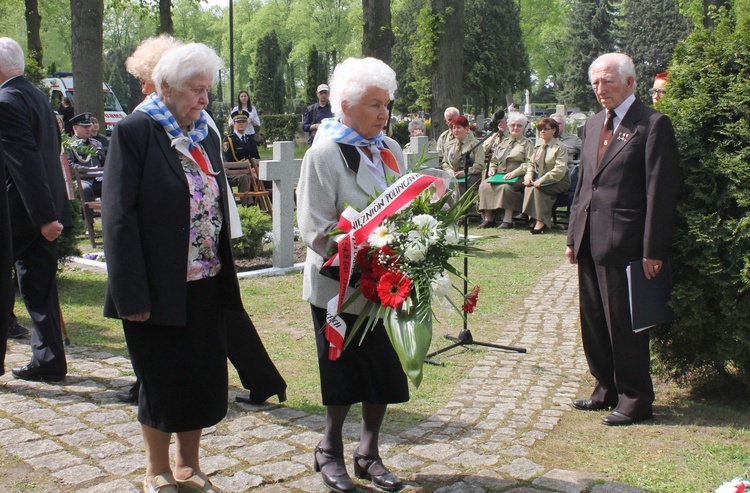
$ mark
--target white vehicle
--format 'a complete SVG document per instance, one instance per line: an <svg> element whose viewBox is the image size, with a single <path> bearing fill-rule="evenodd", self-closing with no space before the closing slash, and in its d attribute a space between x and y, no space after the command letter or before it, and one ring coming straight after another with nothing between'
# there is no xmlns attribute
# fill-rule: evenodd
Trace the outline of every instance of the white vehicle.
<svg viewBox="0 0 750 493"><path fill-rule="evenodd" d="M68 96L75 106L75 99L73 78L71 73L63 72L57 72L52 76L42 80L43 84L50 89L50 101L54 109L58 108L63 97ZM106 134L111 135L114 125L120 120L126 116L126 114L116 96L108 84L103 82L102 87L104 106L104 112L106 128Z"/></svg>

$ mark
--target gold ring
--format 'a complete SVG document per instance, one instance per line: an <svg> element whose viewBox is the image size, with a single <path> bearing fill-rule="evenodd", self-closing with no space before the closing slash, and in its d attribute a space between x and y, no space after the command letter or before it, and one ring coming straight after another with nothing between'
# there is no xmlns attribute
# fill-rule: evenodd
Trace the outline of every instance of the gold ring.
<svg viewBox="0 0 750 493"><path fill-rule="evenodd" d="M654 270L658 270L660 269L660 265L656 265L654 268Z"/></svg>

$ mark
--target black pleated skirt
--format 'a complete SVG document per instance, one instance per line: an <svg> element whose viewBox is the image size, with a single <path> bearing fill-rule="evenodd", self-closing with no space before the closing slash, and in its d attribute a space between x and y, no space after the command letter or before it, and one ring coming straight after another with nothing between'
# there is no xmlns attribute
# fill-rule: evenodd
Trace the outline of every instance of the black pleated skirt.
<svg viewBox="0 0 750 493"><path fill-rule="evenodd" d="M336 361L328 360L329 344L325 337L323 329L326 323L326 309L311 305L317 348L321 385L322 400L324 405L349 405L361 402L376 404L391 404L409 401L408 382L397 355L389 339L382 321L378 322L370 333L369 331L360 346L359 342L360 334L350 344ZM342 318L348 327L347 334L356 321L357 315L343 314Z"/></svg>
<svg viewBox="0 0 750 493"><path fill-rule="evenodd" d="M187 283L187 322L185 327L164 326L123 320L125 336L134 370L141 383L138 408L138 422L162 431L171 433L196 430L212 426L221 421L226 415L228 386L226 335L221 294L221 286L217 276Z"/></svg>

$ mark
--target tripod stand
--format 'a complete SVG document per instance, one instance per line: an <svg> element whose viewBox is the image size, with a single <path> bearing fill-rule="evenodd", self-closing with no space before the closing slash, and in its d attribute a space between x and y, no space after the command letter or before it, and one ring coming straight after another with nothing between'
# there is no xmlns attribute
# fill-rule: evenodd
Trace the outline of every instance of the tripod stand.
<svg viewBox="0 0 750 493"><path fill-rule="evenodd" d="M463 328L457 337L447 334L443 337L454 342L454 343L435 351L427 354L425 358L425 363L442 366L442 363L431 359L432 357L460 346L473 345L493 348L522 353L526 353L527 349L518 347L506 346L485 342L475 341L472 334L468 328L468 321L467 314L463 315ZM468 193L471 187L468 187L469 169L471 161L472 163L471 153L486 140L497 132L496 128L460 157L462 158L464 166L464 172L467 188L465 193ZM468 256L464 256L463 263L463 293L465 299L468 292ZM463 220L464 232L463 236L465 245L468 245L468 214L466 214Z"/></svg>

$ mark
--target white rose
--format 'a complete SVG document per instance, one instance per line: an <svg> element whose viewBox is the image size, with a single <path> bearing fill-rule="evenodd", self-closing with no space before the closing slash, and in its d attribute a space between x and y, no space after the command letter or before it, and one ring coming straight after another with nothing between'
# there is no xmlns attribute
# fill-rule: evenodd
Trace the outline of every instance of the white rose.
<svg viewBox="0 0 750 493"><path fill-rule="evenodd" d="M445 239L448 244L457 244L459 240L459 236L457 231L455 225L448 225L446 228Z"/></svg>
<svg viewBox="0 0 750 493"><path fill-rule="evenodd" d="M422 235L431 241L435 241L439 238L438 231L439 222L432 216L428 214L420 214L412 218L412 222L416 225Z"/></svg>
<svg viewBox="0 0 750 493"><path fill-rule="evenodd" d="M432 293L432 301L443 308L451 308L451 306L448 297L452 289L452 283L449 277L442 273L433 278L430 284Z"/></svg>
<svg viewBox="0 0 750 493"><path fill-rule="evenodd" d="M405 250L404 255L407 259L416 262L418 262L424 259L427 251L427 246L420 242L416 241L411 241L407 246Z"/></svg>

